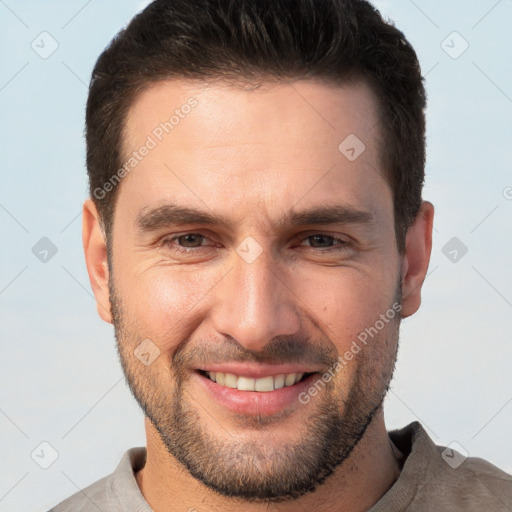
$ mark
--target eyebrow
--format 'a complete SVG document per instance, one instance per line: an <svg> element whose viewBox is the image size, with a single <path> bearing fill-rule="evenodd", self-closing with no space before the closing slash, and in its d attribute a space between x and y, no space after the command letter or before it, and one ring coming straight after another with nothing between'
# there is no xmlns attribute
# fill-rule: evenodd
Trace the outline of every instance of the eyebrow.
<svg viewBox="0 0 512 512"><path fill-rule="evenodd" d="M145 207L141 210L136 220L136 226L140 232L149 232L175 225L193 224L230 226L232 223L220 215L194 208L181 206L171 203L152 208ZM276 228L282 228L290 226L349 224L370 225L375 223L375 217L370 212L346 205L334 204L300 210L292 210L282 215L273 223Z"/></svg>

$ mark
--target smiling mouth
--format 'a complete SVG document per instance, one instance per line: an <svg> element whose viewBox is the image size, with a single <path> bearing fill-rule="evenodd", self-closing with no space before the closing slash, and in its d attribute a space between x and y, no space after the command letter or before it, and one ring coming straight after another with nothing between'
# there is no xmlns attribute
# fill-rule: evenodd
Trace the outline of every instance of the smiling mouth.
<svg viewBox="0 0 512 512"><path fill-rule="evenodd" d="M259 378L255 378L229 373L206 371L201 370L198 372L213 382L221 386L242 391L253 391L265 393L286 387L291 387L313 374L311 373L293 373L281 374L273 376L267 376Z"/></svg>

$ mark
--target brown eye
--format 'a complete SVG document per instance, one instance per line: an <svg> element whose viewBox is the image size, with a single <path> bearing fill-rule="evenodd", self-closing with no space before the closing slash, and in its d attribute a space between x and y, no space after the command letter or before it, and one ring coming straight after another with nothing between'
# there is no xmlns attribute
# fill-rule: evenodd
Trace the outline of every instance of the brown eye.
<svg viewBox="0 0 512 512"><path fill-rule="evenodd" d="M202 244L205 238L203 235L192 233L182 235L176 238L177 242L184 247L200 247Z"/></svg>
<svg viewBox="0 0 512 512"><path fill-rule="evenodd" d="M331 254L334 252L341 253L345 253L351 248L351 241L344 238L340 238L326 233L314 233L314 234L303 236L299 245L306 248L311 252L315 252L318 254Z"/></svg>
<svg viewBox="0 0 512 512"><path fill-rule="evenodd" d="M333 236L321 234L316 234L318 235L312 235L306 238L310 241L309 245L313 247L330 247L334 245L335 240Z"/></svg>

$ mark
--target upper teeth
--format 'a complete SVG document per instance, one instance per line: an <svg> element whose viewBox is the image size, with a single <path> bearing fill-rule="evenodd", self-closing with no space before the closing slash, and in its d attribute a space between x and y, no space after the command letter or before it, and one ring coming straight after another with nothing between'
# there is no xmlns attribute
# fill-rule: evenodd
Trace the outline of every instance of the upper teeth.
<svg viewBox="0 0 512 512"><path fill-rule="evenodd" d="M303 377L304 373L297 373L283 374L275 376L269 376L255 379L249 377L239 376L230 373L214 372L206 372L207 376L213 381L222 386L228 387L244 391L250 391L267 392L282 388L286 386L291 386L298 382Z"/></svg>

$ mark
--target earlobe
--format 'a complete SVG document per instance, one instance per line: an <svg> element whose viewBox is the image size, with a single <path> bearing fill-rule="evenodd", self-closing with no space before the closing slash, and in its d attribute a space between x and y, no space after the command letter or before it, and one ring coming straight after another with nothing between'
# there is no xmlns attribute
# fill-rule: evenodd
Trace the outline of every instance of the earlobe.
<svg viewBox="0 0 512 512"><path fill-rule="evenodd" d="M89 199L84 202L83 209L82 238L85 257L90 282L96 301L98 313L103 320L112 324L109 296L109 276L106 241L101 224L98 212L92 200Z"/></svg>
<svg viewBox="0 0 512 512"><path fill-rule="evenodd" d="M430 259L432 244L432 236L434 209L433 205L427 201L423 201L421 205L420 210L412 226L408 229L406 237L406 250L402 262L402 318L410 316L416 312L419 308L421 303L421 288L427 272Z"/></svg>

